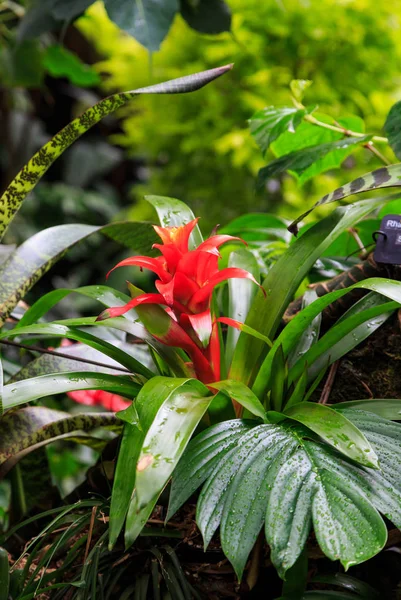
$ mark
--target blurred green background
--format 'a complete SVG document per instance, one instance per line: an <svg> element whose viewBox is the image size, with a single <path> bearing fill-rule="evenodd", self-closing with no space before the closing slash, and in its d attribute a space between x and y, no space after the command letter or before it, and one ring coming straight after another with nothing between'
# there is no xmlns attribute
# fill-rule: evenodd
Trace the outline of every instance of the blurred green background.
<svg viewBox="0 0 401 600"><path fill-rule="evenodd" d="M373 0L227 0L232 15L230 31L209 35L193 30L178 13L158 51L151 52L110 20L102 3L78 0L64 5L90 6L72 22L46 21L45 6L61 6L60 0L44 0L32 6L40 15L34 21L30 3L2 2L0 15L2 42L0 58L2 129L2 188L36 148L87 106L106 94L135 88L231 62L236 64L231 72L199 92L181 96L143 96L118 113L118 120L109 118L70 149L57 166L53 168L23 210L13 230L17 242L31 234L40 222L41 226L73 220L99 222L117 218L153 219L153 211L142 198L147 192L181 198L200 216L206 233L217 223L223 224L241 213L252 211L272 212L291 219L338 185L380 165L376 157L361 148L344 161L343 170L332 169L300 185L290 174L271 179L261 194L255 194L255 178L260 167L267 164L249 131L248 120L257 110L270 105L291 105L289 86L292 79L308 79L314 81L305 94L305 104L317 104L320 111L337 119L355 115L364 119L367 131L380 135L388 110L401 96L401 2L378 3ZM214 18L220 2L202 0ZM390 150L385 150L391 163L396 161Z"/></svg>

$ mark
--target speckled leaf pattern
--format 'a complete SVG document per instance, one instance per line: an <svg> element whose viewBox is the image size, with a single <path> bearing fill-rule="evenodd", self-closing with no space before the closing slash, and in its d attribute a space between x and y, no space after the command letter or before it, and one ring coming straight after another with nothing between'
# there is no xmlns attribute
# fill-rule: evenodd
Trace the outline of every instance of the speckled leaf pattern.
<svg viewBox="0 0 401 600"><path fill-rule="evenodd" d="M80 116L74 120L52 138L46 145L41 148L21 170L5 191L0 200L0 237L2 237L7 227L21 206L28 193L32 190L54 161L76 140L104 117L112 113L136 96L143 94L172 94L196 91L231 69L232 65L228 65L183 77L166 82L114 95L106 98L87 110Z"/></svg>
<svg viewBox="0 0 401 600"><path fill-rule="evenodd" d="M117 431L121 428L120 423L113 413L93 413L74 415L59 411L37 406L38 407L25 407L18 410L8 412L0 421L0 465L22 453L26 453L53 441L61 436L65 437L69 434L80 432L87 432L96 428L103 427Z"/></svg>
<svg viewBox="0 0 401 600"><path fill-rule="evenodd" d="M140 223L123 222L115 224L98 227L79 224L58 226L46 229L33 236L11 253L0 268L0 323L4 321L18 302L32 287L71 247L94 233L101 232L128 246L136 252L143 250L149 251L155 239L153 229L150 224ZM132 242L126 241L129 236ZM135 233L139 234L138 239Z"/></svg>
<svg viewBox="0 0 401 600"><path fill-rule="evenodd" d="M401 186L401 164L395 164L387 167L383 167L359 177L351 182L340 187L328 194L327 194L310 209L297 218L289 227L289 231L297 234L298 230L297 224L313 211L316 207L343 199L351 195L378 189Z"/></svg>
<svg viewBox="0 0 401 600"><path fill-rule="evenodd" d="M401 528L401 425L387 421L373 414L353 409L343 409L341 413L363 433L379 459L380 470L362 466L340 454L333 448L318 439L302 425L291 425L288 421L273 425L257 425L252 429L241 430L244 423L237 420L211 427L191 443L174 475L170 501L169 517L193 492L195 486L205 481L198 503L197 520L207 546L219 524L223 549L240 577L264 521L266 538L271 548L271 557L282 578L297 559L313 526L321 550L332 560L340 560L345 568L369 559L381 550L387 540L387 530L379 511ZM233 446L227 446L227 438L231 427L238 427Z"/></svg>

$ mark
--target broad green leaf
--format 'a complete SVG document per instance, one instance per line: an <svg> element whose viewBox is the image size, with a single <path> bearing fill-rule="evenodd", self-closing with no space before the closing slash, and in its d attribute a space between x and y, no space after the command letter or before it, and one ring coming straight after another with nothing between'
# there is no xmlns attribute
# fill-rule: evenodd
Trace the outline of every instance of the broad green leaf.
<svg viewBox="0 0 401 600"><path fill-rule="evenodd" d="M159 220L162 227L178 227L195 219L195 216L190 208L183 202L174 198L152 195L148 195L144 198L156 209ZM198 246L202 243L203 238L198 225L195 226L190 238L190 244L193 248Z"/></svg>
<svg viewBox="0 0 401 600"><path fill-rule="evenodd" d="M253 423L240 420L232 420L217 424L203 432L189 443L173 474L169 505L166 520L170 519L177 511L192 495L197 489L212 473L219 464L224 454L236 446L238 438L245 432L253 427Z"/></svg>
<svg viewBox="0 0 401 600"><path fill-rule="evenodd" d="M388 139L389 143L395 154L397 158L401 159L401 100L400 102L395 103L390 110L384 125L384 131Z"/></svg>
<svg viewBox="0 0 401 600"><path fill-rule="evenodd" d="M376 199L345 207L341 207L306 231L287 251L270 270L263 284L266 294L266 298L260 290L250 309L246 324L270 338L274 336L287 306L302 281L314 263L329 245L345 230L372 211L375 207L380 205L380 200ZM258 369L264 347L263 342L248 337L242 333L238 341L234 355L230 374L230 378L241 380L245 383L252 381L254 372Z"/></svg>
<svg viewBox="0 0 401 600"><path fill-rule="evenodd" d="M237 469L227 491L222 499L224 506L220 527L220 534L223 551L232 564L239 579L241 579L243 571L251 551L262 528L265 517L266 507L269 494L269 488L266 484L266 475L272 463L278 456L289 455L290 446L285 443L285 433L279 430L277 426L271 425L266 425L257 433L253 430L252 442L248 446L248 452ZM215 474L225 480L225 469L217 469ZM213 477L208 481L217 481ZM292 449L296 445L292 441Z"/></svg>
<svg viewBox="0 0 401 600"><path fill-rule="evenodd" d="M131 399L136 397L141 387L126 376L97 373L82 371L74 372L44 375L8 384L3 387L3 406L5 410L9 409L22 404L48 396L79 390L102 390L119 394Z"/></svg>
<svg viewBox="0 0 401 600"><path fill-rule="evenodd" d="M346 184L326 195L320 200L310 209L304 213L299 217L290 225L289 230L293 233L297 233L298 229L297 225L301 221L313 211L316 207L343 199L351 195L378 189L401 186L401 164L397 164L383 167L359 177L350 183Z"/></svg>
<svg viewBox="0 0 401 600"><path fill-rule="evenodd" d="M131 250L136 254L151 256L158 253L155 249L152 249L153 244L160 241L151 223L132 221L125 221L123 222L113 222L107 225L102 228L102 233Z"/></svg>
<svg viewBox="0 0 401 600"><path fill-rule="evenodd" d="M12 338L18 336L34 334L65 338L84 343L93 348L108 356L134 373L140 374L147 378L151 377L155 374L133 357L112 344L89 333L60 324L56 323L44 323L40 324L27 326L4 332L0 335L0 339Z"/></svg>
<svg viewBox="0 0 401 600"><path fill-rule="evenodd" d="M264 154L273 142L286 131L293 133L303 120L304 116L310 112L305 108L300 109L292 107L280 107L270 106L259 111L252 116L249 122L251 133Z"/></svg>
<svg viewBox="0 0 401 600"><path fill-rule="evenodd" d="M136 406L143 427L146 433L140 455L138 460L135 485L139 508L143 508L158 496L166 484L186 447L194 431L207 409L212 399L210 392L203 384L196 380L183 380L157 377L147 383L142 389L137 399Z"/></svg>
<svg viewBox="0 0 401 600"><path fill-rule="evenodd" d="M113 413L87 413L71 415L64 412L36 406L22 408L16 411L10 411L5 414L0 421L0 462L2 475L8 470L23 456L32 451L57 439L63 439L76 436L77 432L87 432L101 427L118 431L121 426ZM100 446L103 442L98 439Z"/></svg>
<svg viewBox="0 0 401 600"><path fill-rule="evenodd" d="M112 113L137 95L144 94L155 94L184 93L198 90L230 69L232 65L222 67L176 79L170 81L131 91L119 93L102 100L94 106L88 109L80 116L71 122L35 154L32 158L21 170L10 184L0 199L1 218L0 223L0 236L2 237L6 229L20 207L25 198L53 163L73 142L94 125L107 115Z"/></svg>
<svg viewBox="0 0 401 600"><path fill-rule="evenodd" d="M206 549L219 525L222 517L227 492L230 484L250 453L258 444L261 440L259 434L267 428L271 429L274 426L268 425L260 425L237 438L235 447L224 454L206 482L199 497L197 505L196 521L201 531ZM214 430L212 426L208 431ZM251 495L248 493L249 501Z"/></svg>
<svg viewBox="0 0 401 600"><path fill-rule="evenodd" d="M272 363L275 353L281 344L285 357L297 343L303 332L318 314L325 309L328 305L342 297L353 289L365 289L370 291L374 291L396 302L401 303L401 284L398 282L381 278L372 278L360 282L348 288L336 290L325 295L316 300L297 314L286 326L276 339L272 348L260 368L252 388L256 395L261 398L268 387L272 367ZM315 343L308 352L314 352ZM301 370L298 366L298 377Z"/></svg>
<svg viewBox="0 0 401 600"><path fill-rule="evenodd" d="M231 27L231 12L229 7L224 0L199 0L196 2L189 0L181 0L180 5L180 11L182 16L189 26L200 33L211 34L218 34L226 31L230 31Z"/></svg>
<svg viewBox="0 0 401 600"><path fill-rule="evenodd" d="M306 171L319 160L337 151L341 151L343 159L354 150L355 146L366 144L370 140L372 136L367 135L360 137L349 137L338 141L305 148L289 153L274 160L258 172L257 185L258 189L262 189L269 178L276 176L285 171L290 171L295 173L299 176L304 175ZM303 181L307 178L304 176ZM320 168L317 172L321 172Z"/></svg>
<svg viewBox="0 0 401 600"><path fill-rule="evenodd" d="M361 464L371 468L379 468L378 460L376 455L364 435L345 417L331 408L317 403L304 402L284 410L285 414L289 417L305 425L341 453Z"/></svg>
<svg viewBox="0 0 401 600"><path fill-rule="evenodd" d="M233 380L225 380L223 381L215 382L209 385L211 388L226 392L232 399L254 415L259 417L266 422L266 412L263 406L257 397L247 386L240 382Z"/></svg>
<svg viewBox="0 0 401 600"><path fill-rule="evenodd" d="M248 314L251 305L257 291L257 287L251 280L235 278L228 280L229 300L228 317L244 323ZM231 253L229 257L228 267L235 267L244 269L252 274L259 283L260 277L260 272L258 264L253 254L248 249L241 249ZM227 332L225 356L227 366L229 366L240 334L238 330L230 326Z"/></svg>
<svg viewBox="0 0 401 600"><path fill-rule="evenodd" d="M315 147L340 141L344 139L344 135L342 133L304 121L295 132L294 134L284 133L272 146L273 152L279 157L304 149L311 150ZM340 167L347 155L352 151L352 147L344 149L337 149L327 154L323 157L317 160L299 176L295 171L291 171L301 185L306 181L320 173ZM353 116L344 118L340 118L337 123L333 118L323 114L315 113L314 117L324 124L340 126L347 130L351 130L362 134L364 131L364 122L358 117Z"/></svg>
<svg viewBox="0 0 401 600"><path fill-rule="evenodd" d="M378 457L382 469L378 470L360 465L338 453L333 447L312 437L310 431L301 425L292 426L288 421L272 425L259 425L238 435L232 448L219 450L219 435L230 427L230 422L211 427L193 440L175 474L171 497L172 513L185 499L186 478L190 477L190 470L208 475L198 502L197 521L207 545L220 523L222 546L240 576L264 520L266 537L271 549L271 557L281 576L295 563L305 545L312 523L319 544L326 555L333 560L339 559L346 568L364 561L378 553L386 541L387 530L377 511L381 512L399 528L401 517L401 425L362 411L343 409L342 414L362 432ZM187 493L193 493L194 485L189 485ZM228 438L222 437L222 446Z"/></svg>
<svg viewBox="0 0 401 600"><path fill-rule="evenodd" d="M220 229L220 233L232 235L240 237L248 242L254 242L259 241L264 242L270 238L279 238L286 242L290 242L291 236L287 229L287 222L283 219L275 215L264 213L248 213L238 217Z"/></svg>
<svg viewBox="0 0 401 600"><path fill-rule="evenodd" d="M161 44L168 32L175 16L179 8L178 0L143 0L139 1L125 0L104 0L104 5L110 19L116 23L116 25L140 42L146 49L152 52L159 50Z"/></svg>
<svg viewBox="0 0 401 600"><path fill-rule="evenodd" d="M350 409L360 409L377 415L385 419L397 421L401 420L401 399L365 399L361 400L353 400L336 404L334 408L337 410Z"/></svg>
<svg viewBox="0 0 401 600"><path fill-rule="evenodd" d="M74 54L64 47L57 44L48 47L43 58L43 65L53 77L65 77L75 85L85 87L98 85L101 81L99 75L91 66L87 65L80 60L78 56Z"/></svg>

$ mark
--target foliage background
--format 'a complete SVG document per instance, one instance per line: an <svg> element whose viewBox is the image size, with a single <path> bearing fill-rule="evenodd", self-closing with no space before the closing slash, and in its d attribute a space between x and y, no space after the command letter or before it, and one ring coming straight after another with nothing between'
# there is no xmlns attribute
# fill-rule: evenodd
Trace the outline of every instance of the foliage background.
<svg viewBox="0 0 401 600"><path fill-rule="evenodd" d="M187 26L178 15L160 51L151 55L131 37L124 35L109 20L100 2L92 6L78 22L79 28L104 58L95 63L96 70L103 75L102 89L106 91L133 89L153 81L164 80L229 62L236 63L231 74L196 96L145 98L123 112L123 133L113 136L113 141L126 148L131 155L142 156L147 164L143 182L131 191L136 204L129 214L133 217L149 217L149 210L141 200L143 193L167 194L183 199L211 225L250 210L277 212L289 218L339 184L379 165L378 161L362 149L356 159L348 159L345 171L325 174L299 188L294 179L288 176L282 181L270 181L267 192L257 197L254 190L255 174L265 162L249 133L247 121L254 112L266 106L290 104L289 84L292 79L310 79L315 83L306 93L306 103L318 104L320 111L329 113L335 118L356 115L365 119L367 131L380 132L387 113L392 104L401 98L399 65L401 57L400 31L401 23L401 3L379 4L371 0L331 1L268 0L262 3L255 0L229 0L233 15L232 31L215 36L200 35Z"/></svg>

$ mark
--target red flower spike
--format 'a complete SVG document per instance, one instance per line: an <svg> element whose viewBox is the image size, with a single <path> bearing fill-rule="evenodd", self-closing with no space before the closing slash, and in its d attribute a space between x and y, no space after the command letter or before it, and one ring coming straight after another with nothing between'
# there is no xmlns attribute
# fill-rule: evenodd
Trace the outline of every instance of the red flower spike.
<svg viewBox="0 0 401 600"><path fill-rule="evenodd" d="M162 281L166 282L170 280L171 276L169 272L165 270L165 261L161 257L157 258L151 258L143 256L136 256L125 259L120 262L107 273L106 280L112 272L116 269L120 267L129 266L137 266L141 268L145 268L154 272Z"/></svg>
<svg viewBox="0 0 401 600"><path fill-rule="evenodd" d="M197 377L205 383L218 380L220 375L220 334L217 324L212 325L210 306L212 295L215 287L230 278L246 278L258 284L253 275L243 269L231 267L219 271L220 246L228 242L245 242L239 238L227 235L213 235L203 242L194 250L189 250L188 245L190 236L199 219L195 219L185 225L178 227L153 227L163 243L152 246L161 252L161 256L157 258L139 256L126 259L116 266L139 266L155 272L158 277L155 283L158 294L144 294L135 288L135 297L123 307L109 308L100 315L98 320L122 315L130 309L137 307L139 315L149 333L164 344L183 349L191 360ZM148 307L145 312L145 305L159 304L157 315Z"/></svg>
<svg viewBox="0 0 401 600"><path fill-rule="evenodd" d="M194 314L183 314L181 317L181 323L185 329L189 322L189 324L196 334L203 347L207 347L209 343L212 332L212 321L211 314L210 310L207 310L202 313Z"/></svg>
<svg viewBox="0 0 401 600"><path fill-rule="evenodd" d="M231 278L245 278L250 280L259 285L253 275L247 271L243 269L233 267L229 267L220 271L219 271L209 279L204 286L199 289L192 297L189 305L192 311L197 311L202 306L204 302L209 300L213 291L215 286Z"/></svg>
<svg viewBox="0 0 401 600"><path fill-rule="evenodd" d="M173 244L180 252L184 253L188 252L188 245L190 236L193 230L197 225L199 218L196 218L185 225L172 227L166 227L154 226L154 229L161 239L164 245Z"/></svg>
<svg viewBox="0 0 401 600"><path fill-rule="evenodd" d="M217 322L230 326L238 330L242 331L243 327L243 323L234 319L227 317L220 317L216 319Z"/></svg>
<svg viewBox="0 0 401 600"><path fill-rule="evenodd" d="M120 396L112 393L101 390L81 390L77 391L69 392L66 395L76 402L89 406L101 406L106 409L115 412L122 410L128 407L131 403Z"/></svg>
<svg viewBox="0 0 401 600"><path fill-rule="evenodd" d="M124 314L130 310L142 304L165 304L164 297L159 294L150 293L148 294L143 294L133 299L129 302L123 306L119 307L115 307L106 309L97 317L96 321L102 321L106 319L120 316Z"/></svg>

